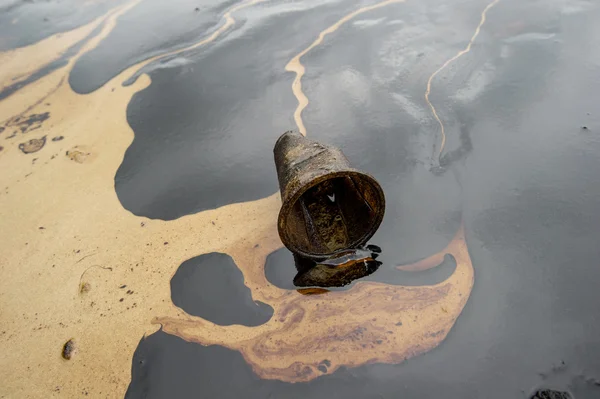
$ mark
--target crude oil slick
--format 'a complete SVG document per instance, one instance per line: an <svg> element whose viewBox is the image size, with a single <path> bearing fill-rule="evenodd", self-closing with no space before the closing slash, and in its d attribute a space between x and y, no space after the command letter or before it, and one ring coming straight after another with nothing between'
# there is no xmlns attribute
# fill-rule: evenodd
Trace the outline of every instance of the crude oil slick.
<svg viewBox="0 0 600 399"><path fill-rule="evenodd" d="M93 2L62 14L60 23L24 36L30 25L18 24L38 3L17 4L2 14L15 28L1 22L0 90L9 90L0 101L0 221L0 270L2 370L0 396L184 397L199 395L218 397L529 397L546 390L568 392L578 399L598 396L599 365L596 305L600 180L598 162L600 120L593 106L599 99L599 6L591 1L522 2L514 0L339 2L173 2L143 1L131 2ZM377 176L388 198L384 223L370 242L382 248L377 271L339 290L297 290L291 283L298 270L277 237L276 218L280 206L270 148L278 135L294 125L314 139L339 145L357 167ZM21 130L20 122L48 115ZM211 292L209 299L192 289L195 285Z"/></svg>

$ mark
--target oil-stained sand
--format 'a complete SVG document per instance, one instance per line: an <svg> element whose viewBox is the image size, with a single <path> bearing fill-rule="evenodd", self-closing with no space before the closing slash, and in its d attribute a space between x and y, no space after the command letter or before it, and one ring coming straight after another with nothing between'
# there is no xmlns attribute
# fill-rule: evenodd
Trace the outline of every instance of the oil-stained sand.
<svg viewBox="0 0 600 399"><path fill-rule="evenodd" d="M448 333L465 304L473 284L473 269L461 228L443 253L452 254L457 264L455 272L447 280L435 285L419 287L407 287L371 282L358 283L348 291L326 292L322 294L306 296L296 291L285 291L265 283L264 273L260 265L246 264L245 260L237 256L237 263L245 273L245 281L252 290L254 298L272 306L276 310L268 322L256 327L235 326L223 327L198 317L158 317L154 320L162 325L164 331L204 345L219 345L239 350L256 373L263 378L293 382L310 380L320 375L331 373L343 366L358 366L366 363L383 362L397 363L426 351L437 345ZM320 367L327 359L327 368Z"/></svg>

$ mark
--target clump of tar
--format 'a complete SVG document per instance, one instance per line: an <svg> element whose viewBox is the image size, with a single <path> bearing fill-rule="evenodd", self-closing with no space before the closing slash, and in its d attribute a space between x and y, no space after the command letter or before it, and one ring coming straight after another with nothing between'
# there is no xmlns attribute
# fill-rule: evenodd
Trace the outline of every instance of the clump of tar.
<svg viewBox="0 0 600 399"><path fill-rule="evenodd" d="M70 360L74 354L75 352L75 343L73 339L69 339L63 346L62 353L61 352L62 357L66 360Z"/></svg>

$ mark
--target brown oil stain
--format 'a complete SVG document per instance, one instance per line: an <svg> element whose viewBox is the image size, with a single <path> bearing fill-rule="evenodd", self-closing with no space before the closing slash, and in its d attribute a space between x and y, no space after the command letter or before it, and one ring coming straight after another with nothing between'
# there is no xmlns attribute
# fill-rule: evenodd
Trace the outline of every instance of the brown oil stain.
<svg viewBox="0 0 600 399"><path fill-rule="evenodd" d="M446 280L434 286L407 287L371 282L360 282L347 291L331 292L321 289L282 290L271 285L264 279L264 258L249 263L248 249L236 248L232 256L243 273L245 281L252 292L252 298L274 307L274 316L266 323L258 327L234 326L220 326L198 317L188 315L175 317L157 317L154 321L161 324L164 331L203 345L219 345L238 350L261 378L293 382L308 381L324 374L331 374L341 366L354 367L374 362L397 363L432 349L444 339L461 312L471 292L474 279L474 271L466 244L463 224L445 249L420 262L400 267L405 270L421 270L439 265L447 254L453 256L457 264L455 272ZM391 0L359 9L345 16L319 34L316 40L288 63L285 70L297 72L291 89L299 102L294 117L301 134L307 133L300 114L309 102L301 87L301 79L305 70L299 59L321 43L326 35L335 31L346 22L364 12L399 2ZM328 358L329 366L323 368L319 359ZM397 319L410 320L399 327ZM273 236L269 248L279 241Z"/></svg>
<svg viewBox="0 0 600 399"><path fill-rule="evenodd" d="M29 177L26 183L13 185L32 169L31 159L11 150L17 144L10 142L0 161L0 186L11 186L11 192L0 196L0 219L11 229L0 229L0 291L3 303L0 321L6 331L0 339L5 367L0 369L1 395L38 398L48 396L58 386L66 398L78 396L83 383L92 396L123 396L131 377L131 358L140 338L162 327L167 332L204 345L217 344L240 351L259 377L292 382L307 381L340 368L377 362L397 363L433 348L443 340L461 312L472 290L474 273L462 225L446 249L428 259L431 266L448 254L456 258L456 271L446 280L433 286L407 287L361 281L347 291L284 290L269 284L264 274L265 257L282 246L275 227L280 201L278 193L256 201L233 204L170 221L152 220L136 216L121 207L114 189L114 176L134 136L126 118L126 108L132 96L152 83L145 73L128 88L120 85L150 60L128 68L92 94L82 95L73 92L65 80L77 59L100 43L116 25L116 19L139 1L134 1L118 7L104 17L100 34L89 40L67 64L0 101L0 114L12 117L33 113L51 112L53 124L44 124L39 130L49 137L64 135L77 151L100 154L83 169L72 162L52 162ZM232 255L254 299L272 305L275 315L266 323L257 327L221 326L187 314L171 302L170 280L181 263L189 258L214 251ZM323 37L360 13L400 1L383 2L353 12L322 32L312 46L298 55L290 68L298 68L293 92L299 99L296 122L301 126L301 56L322 42ZM62 345L65 354L64 332L77 339L77 360L67 364L54 351ZM235 22L232 12L263 0L244 2L224 14L225 24L197 46L211 42ZM119 302L124 296L121 287L135 285L136 306L127 307ZM53 43L53 55L65 50L66 44L57 40L35 44L21 50L33 54L36 47ZM40 224L53 234L38 234ZM219 220L220 231L214 231L214 221ZM37 59L39 68L46 61ZM47 328L35 329L42 322Z"/></svg>
<svg viewBox="0 0 600 399"><path fill-rule="evenodd" d="M408 287L372 282L359 282L348 291L288 291L277 288L264 281L264 258L248 261L247 248L237 248L231 253L252 292L253 299L266 303L274 308L274 315L267 323L254 327L217 325L201 318L188 315L175 317L156 317L155 322L160 323L166 332L203 345L219 345L238 350L261 378L292 382L309 381L321 375L334 373L339 367L354 367L370 363L397 363L432 349L444 339L464 307L473 286L474 272L466 244L463 225L445 250L432 256L433 260L448 254L453 256L457 265L455 272L446 280L433 286ZM329 358L330 366L324 371L319 366L322 358ZM275 234L267 246L272 247L277 242ZM399 320L406 320L401 326L395 325Z"/></svg>

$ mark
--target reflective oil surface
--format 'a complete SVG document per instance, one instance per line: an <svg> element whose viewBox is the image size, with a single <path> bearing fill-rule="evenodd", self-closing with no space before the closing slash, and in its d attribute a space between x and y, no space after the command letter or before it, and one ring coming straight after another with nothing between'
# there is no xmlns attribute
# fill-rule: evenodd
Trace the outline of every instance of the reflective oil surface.
<svg viewBox="0 0 600 399"><path fill-rule="evenodd" d="M600 6L593 1L441 0L407 1L256 1L165 2L152 0L67 2L0 2L0 261L0 299L1 397L184 397L527 398L542 388L569 392L575 398L596 398L600 392L597 242L600 235L600 119L598 107L600 84ZM292 282L299 271L276 235L276 217L280 205L271 149L278 135L290 128L341 148L355 167L376 177L386 193L386 216L371 243L381 248L376 270L340 289L300 289ZM68 342L69 360L61 355Z"/></svg>

